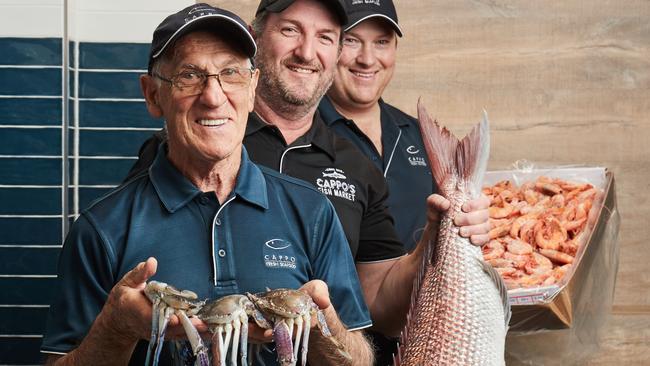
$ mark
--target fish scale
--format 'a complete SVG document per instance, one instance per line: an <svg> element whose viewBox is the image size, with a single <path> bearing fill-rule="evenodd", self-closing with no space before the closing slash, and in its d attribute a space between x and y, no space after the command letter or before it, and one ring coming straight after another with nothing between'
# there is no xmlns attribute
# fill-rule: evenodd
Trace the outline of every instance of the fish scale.
<svg viewBox="0 0 650 366"><path fill-rule="evenodd" d="M487 118L464 139L460 142L445 129L441 128L427 116L423 108L418 102L418 114L427 153L432 164L432 171L442 195L450 201L451 205L440 221L436 243L428 243L424 253L419 275L415 282L407 324L403 334L395 365L504 365L504 347L510 313L506 288L498 274L482 260L481 249L459 235L459 228L454 225L453 219L461 210L463 204L474 197L480 188L489 149Z"/></svg>

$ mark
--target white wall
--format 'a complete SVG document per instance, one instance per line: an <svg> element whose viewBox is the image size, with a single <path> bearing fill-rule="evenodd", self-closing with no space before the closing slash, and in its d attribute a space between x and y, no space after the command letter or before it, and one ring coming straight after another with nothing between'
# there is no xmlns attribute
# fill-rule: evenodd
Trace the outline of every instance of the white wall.
<svg viewBox="0 0 650 366"><path fill-rule="evenodd" d="M193 0L70 0L66 2L62 0L0 0L0 37L62 37L64 28L64 8L67 4L68 20L68 32L72 40L87 42L125 42L148 43L155 28L166 16L193 3Z"/></svg>

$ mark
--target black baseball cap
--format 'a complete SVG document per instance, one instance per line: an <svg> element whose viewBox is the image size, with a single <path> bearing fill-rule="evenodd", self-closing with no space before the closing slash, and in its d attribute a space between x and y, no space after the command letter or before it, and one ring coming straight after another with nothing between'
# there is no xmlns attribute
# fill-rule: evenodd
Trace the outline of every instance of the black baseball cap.
<svg viewBox="0 0 650 366"><path fill-rule="evenodd" d="M201 29L213 31L221 33L239 47L249 59L254 57L257 49L252 35L249 33L247 25L241 18L232 12L203 3L198 3L187 7L176 13L169 16L163 20L154 32L149 56L148 71L150 74L153 60L157 58L171 45L182 36L190 32Z"/></svg>
<svg viewBox="0 0 650 366"><path fill-rule="evenodd" d="M283 11L296 1L294 0L261 0L256 12L256 16L263 11L278 13ZM345 25L348 21L348 17L344 0L322 0L320 1L330 8L336 14L339 19L341 25Z"/></svg>
<svg viewBox="0 0 650 366"><path fill-rule="evenodd" d="M402 38L402 31L398 24L398 20L396 10L392 0L346 0L348 12L348 23L344 26L344 31L348 31L367 19L374 18L383 18L392 26L398 36Z"/></svg>

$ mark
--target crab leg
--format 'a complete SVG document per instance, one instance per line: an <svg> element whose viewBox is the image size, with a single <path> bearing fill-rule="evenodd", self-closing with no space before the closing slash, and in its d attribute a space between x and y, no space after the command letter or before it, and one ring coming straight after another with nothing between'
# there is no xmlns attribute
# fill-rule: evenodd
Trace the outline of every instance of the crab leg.
<svg viewBox="0 0 650 366"><path fill-rule="evenodd" d="M175 312L179 318L184 329L188 339L192 347L192 351L197 358L195 364L202 366L209 366L209 359L207 354L207 350L202 341L200 335L187 316L183 311L179 310Z"/></svg>
<svg viewBox="0 0 650 366"><path fill-rule="evenodd" d="M302 336L303 324L303 319L300 315L295 321L296 327L296 333L294 341L294 348L293 352L294 356L294 360L296 360L297 362L301 336Z"/></svg>
<svg viewBox="0 0 650 366"><path fill-rule="evenodd" d="M305 366L307 361L308 346L310 331L311 320L311 316L308 312L304 316L304 320L305 326L303 332L303 337L301 353L301 366Z"/></svg>
<svg viewBox="0 0 650 366"><path fill-rule="evenodd" d="M160 308L159 321L156 343L153 362L152 366L156 366L158 364L159 358L164 340L166 329L168 323L170 318L174 311L172 308L168 307L163 304Z"/></svg>
<svg viewBox="0 0 650 366"><path fill-rule="evenodd" d="M241 319L235 319L233 323L234 331L234 333L232 339L231 361L231 365L233 366L237 366L238 347L240 342L239 336L240 338ZM245 347L245 343L243 346ZM241 364L244 365L244 363Z"/></svg>
<svg viewBox="0 0 650 366"><path fill-rule="evenodd" d="M225 326L225 333L226 331L224 345L223 361L224 361L223 365L225 366L226 356L227 358L228 349L230 345L232 333L233 328L231 323L227 323Z"/></svg>
<svg viewBox="0 0 650 366"><path fill-rule="evenodd" d="M154 349L154 345L155 345L157 341L158 329L158 322L160 317L159 314L159 306L161 301L158 297L153 303L152 310L152 325L151 334L146 356L145 366L148 366L150 363L152 353Z"/></svg>

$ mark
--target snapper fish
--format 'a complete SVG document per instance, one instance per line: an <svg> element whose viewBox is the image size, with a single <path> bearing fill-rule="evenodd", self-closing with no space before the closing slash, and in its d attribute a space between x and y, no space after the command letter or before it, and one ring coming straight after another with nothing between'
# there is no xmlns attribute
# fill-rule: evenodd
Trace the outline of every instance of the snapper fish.
<svg viewBox="0 0 650 366"><path fill-rule="evenodd" d="M430 241L424 250L423 260L415 280L406 326L402 333L398 353L394 357L394 366L415 365L420 366L435 365L505 365L505 340L511 315L506 286L497 272L483 260L481 249L459 235L459 228L452 223L464 203L479 196L489 154L489 122L485 113L482 121L464 138L460 141L446 129L431 119L419 100L418 105L418 116L421 131L434 178L441 195L450 201L451 207L441 218L436 242Z"/></svg>

